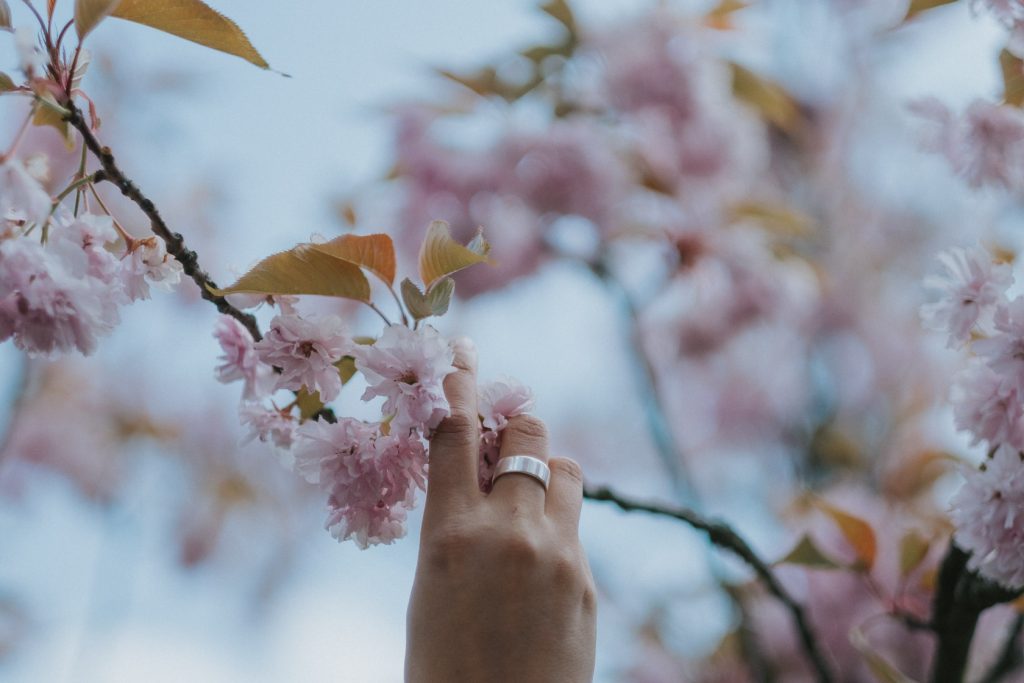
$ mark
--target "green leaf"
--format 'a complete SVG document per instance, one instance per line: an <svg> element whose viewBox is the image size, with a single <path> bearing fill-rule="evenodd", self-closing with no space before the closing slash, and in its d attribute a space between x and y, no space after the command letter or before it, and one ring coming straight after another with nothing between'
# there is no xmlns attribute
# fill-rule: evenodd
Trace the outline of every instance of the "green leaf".
<svg viewBox="0 0 1024 683"><path fill-rule="evenodd" d="M431 309L426 297L414 283L408 278L404 278L400 286L403 300L407 309L414 319L419 320L431 316Z"/></svg>
<svg viewBox="0 0 1024 683"><path fill-rule="evenodd" d="M396 258L392 240L387 234L376 234L361 236L348 234L321 244L312 245L317 250L353 264L367 269L389 285L393 283L396 270Z"/></svg>
<svg viewBox="0 0 1024 683"><path fill-rule="evenodd" d="M338 369L341 379L343 385L347 384L356 373L357 371L354 358L351 356L345 356L335 363L335 365Z"/></svg>
<svg viewBox="0 0 1024 683"><path fill-rule="evenodd" d="M904 18L904 22L909 20L924 11L955 2L957 0L911 0L908 10Z"/></svg>
<svg viewBox="0 0 1024 683"><path fill-rule="evenodd" d="M420 277L428 291L435 282L469 266L488 261L489 245L480 234L470 242L471 248L461 245L452 238L448 224L442 221L434 221L429 227L420 251L419 262Z"/></svg>
<svg viewBox="0 0 1024 683"><path fill-rule="evenodd" d="M850 630L849 638L852 645L862 656L866 664L876 679L882 683L918 683L913 679L909 678L879 654L871 645L861 630L859 625Z"/></svg>
<svg viewBox="0 0 1024 683"><path fill-rule="evenodd" d="M900 573L903 578L908 575L919 566L926 556L930 547L930 541L911 529L901 540L900 545Z"/></svg>
<svg viewBox="0 0 1024 683"><path fill-rule="evenodd" d="M300 416L303 421L311 419L319 413L323 409L325 405L321 399L319 392L309 392L303 387L296 395L296 404L299 408L300 412Z"/></svg>
<svg viewBox="0 0 1024 683"><path fill-rule="evenodd" d="M454 290L455 282L450 278L446 278L432 286L427 295L427 299L432 315L437 316L441 316L447 313Z"/></svg>
<svg viewBox="0 0 1024 683"><path fill-rule="evenodd" d="M1004 48L1000 53L999 58L1004 87L1004 103L1019 107L1024 105L1024 60L1014 55Z"/></svg>
<svg viewBox="0 0 1024 683"><path fill-rule="evenodd" d="M32 124L36 126L47 126L55 128L63 139L68 150L74 149L73 129L65 119L67 112L48 91L37 95L35 111L33 115Z"/></svg>
<svg viewBox="0 0 1024 683"><path fill-rule="evenodd" d="M98 24L112 12L121 0L75 0L74 15L75 26L80 41L86 37Z"/></svg>
<svg viewBox="0 0 1024 683"><path fill-rule="evenodd" d="M148 26L209 48L240 57L261 68L268 69L269 65L250 42L242 30L231 20L210 7L200 0L122 0L112 12L112 16Z"/></svg>
<svg viewBox="0 0 1024 683"><path fill-rule="evenodd" d="M8 74L0 72L0 93L8 92L14 90L18 87Z"/></svg>
<svg viewBox="0 0 1024 683"><path fill-rule="evenodd" d="M877 555L877 545L875 533L870 525L862 519L839 509L822 500L816 503L820 509L833 520L846 540L854 551L857 559L857 568L868 570L872 569Z"/></svg>
<svg viewBox="0 0 1024 683"><path fill-rule="evenodd" d="M790 564L823 569L833 569L842 568L839 564L825 556L818 548L810 537L804 535L797 544L786 556L779 560L774 564Z"/></svg>
<svg viewBox="0 0 1024 683"><path fill-rule="evenodd" d="M425 295L410 279L406 278L401 282L402 297L408 310L414 319L418 320L433 316L441 316L447 312L454 289L454 282L450 277L437 282Z"/></svg>
<svg viewBox="0 0 1024 683"><path fill-rule="evenodd" d="M800 113L797 104L782 86L736 63L730 63L733 80L732 87L734 96L757 110L764 119L781 130L790 133L794 132L800 122Z"/></svg>
<svg viewBox="0 0 1024 683"><path fill-rule="evenodd" d="M11 17L11 10L6 0L0 0L0 28L4 29L8 29L12 28Z"/></svg>
<svg viewBox="0 0 1024 683"><path fill-rule="evenodd" d="M347 261L332 256L317 249L319 245L301 244L288 251L277 253L264 259L232 285L223 289L210 289L215 294L221 296L226 294L241 293L307 295L318 295L339 297L369 302L371 293L368 280L359 267Z"/></svg>

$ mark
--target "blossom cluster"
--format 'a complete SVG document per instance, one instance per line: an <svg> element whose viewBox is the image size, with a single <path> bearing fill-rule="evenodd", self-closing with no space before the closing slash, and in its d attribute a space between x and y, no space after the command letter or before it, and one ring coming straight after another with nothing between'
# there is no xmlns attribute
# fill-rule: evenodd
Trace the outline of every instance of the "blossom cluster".
<svg viewBox="0 0 1024 683"><path fill-rule="evenodd" d="M88 355L95 350L98 338L109 334L119 322L119 306L150 297L150 285L169 289L180 281L181 265L167 255L162 243L154 238L134 239L119 230L110 216L85 213L75 214L60 206L53 206L49 194L18 160L9 160L0 165L0 342L13 339L15 345L34 356L50 356L75 350Z"/></svg>
<svg viewBox="0 0 1024 683"><path fill-rule="evenodd" d="M223 352L216 373L220 382L242 382L241 420L250 428L250 438L273 443L282 451L282 460L303 479L320 487L327 496L327 529L338 541L353 540L360 547L390 543L404 535L407 512L416 505L416 490L425 490L427 475L427 443L433 431L450 412L443 386L444 378L455 371L453 346L432 326L388 325L372 343L352 338L341 319L333 315L306 316L299 313L289 298L277 300L280 310L263 339L256 343L246 328L231 317L221 317L214 332ZM481 439L481 489L488 490L502 430L510 418L532 407L532 394L515 380L503 379L480 387ZM304 398L315 397L321 406L336 398L352 375L344 370L350 363L366 382L363 401L382 399L380 420L366 421L350 417L335 418L323 407L311 415L300 407ZM282 409L274 403L274 393L288 389L298 396Z"/></svg>
<svg viewBox="0 0 1024 683"><path fill-rule="evenodd" d="M954 248L942 254L943 275L932 278L927 283L940 294L939 299L921 309L925 324L946 334L949 347L969 347L974 355L955 380L951 398L957 427L971 435L974 444L985 444L989 455L979 468L964 471L964 484L951 501L956 543L971 553L970 567L998 583L1013 588L1024 585L1024 453L1024 297L1010 298L1007 292L1014 282L1010 265L998 263L983 248Z"/></svg>

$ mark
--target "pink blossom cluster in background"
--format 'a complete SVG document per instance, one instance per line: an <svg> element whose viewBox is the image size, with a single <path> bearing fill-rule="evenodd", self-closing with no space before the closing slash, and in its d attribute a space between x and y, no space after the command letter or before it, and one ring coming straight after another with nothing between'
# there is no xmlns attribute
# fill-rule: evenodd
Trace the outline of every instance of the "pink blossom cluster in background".
<svg viewBox="0 0 1024 683"><path fill-rule="evenodd" d="M947 334L950 347L969 346L974 355L956 379L952 398L957 427L971 435L974 444L986 444L988 456L978 469L964 469L964 484L951 501L956 543L972 554L968 565L990 579L1010 588L1024 587L1024 465L1024 297L1009 298L1007 291L1014 284L1010 265L995 263L993 256L980 247L968 249L954 248L941 255L944 272L929 282L940 292L939 300L923 308L925 323Z"/></svg>

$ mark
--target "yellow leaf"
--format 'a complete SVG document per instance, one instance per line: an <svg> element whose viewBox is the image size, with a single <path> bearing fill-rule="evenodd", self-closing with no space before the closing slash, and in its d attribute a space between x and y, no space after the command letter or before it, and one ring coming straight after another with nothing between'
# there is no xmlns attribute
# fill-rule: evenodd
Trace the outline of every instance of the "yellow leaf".
<svg viewBox="0 0 1024 683"><path fill-rule="evenodd" d="M874 532L870 525L860 518L834 507L826 502L818 501L816 505L835 522L843 536L856 553L858 567L869 571L874 565L877 552L877 544Z"/></svg>
<svg viewBox="0 0 1024 683"><path fill-rule="evenodd" d="M577 27L573 11L566 0L550 0L544 4L539 8L544 12L556 20L564 26L571 36L577 36Z"/></svg>
<svg viewBox="0 0 1024 683"><path fill-rule="evenodd" d="M749 6L749 3L742 0L721 0L718 4L705 15L705 24L711 28L726 30L732 28L731 18L733 13Z"/></svg>
<svg viewBox="0 0 1024 683"><path fill-rule="evenodd" d="M376 234L361 236L349 234L336 238L325 243L312 245L317 250L371 271L389 285L393 283L396 270L395 252L392 240L387 234Z"/></svg>
<svg viewBox="0 0 1024 683"><path fill-rule="evenodd" d="M11 20L11 12L8 3L4 0L0 0L0 28L4 28L8 29L12 27Z"/></svg>
<svg viewBox="0 0 1024 683"><path fill-rule="evenodd" d="M749 218L758 222L763 227L783 235L797 237L809 236L813 231L813 222L811 218L782 204L775 204L763 202L745 201L736 204L731 207L731 213L735 219Z"/></svg>
<svg viewBox="0 0 1024 683"><path fill-rule="evenodd" d="M900 570L901 576L905 577L918 567L927 555L930 545L930 541L911 529L901 540L900 545Z"/></svg>
<svg viewBox="0 0 1024 683"><path fill-rule="evenodd" d="M740 100L754 107L765 120L786 132L793 133L801 120L798 106L789 94L778 84L758 75L746 68L735 63L731 63L733 82L733 93Z"/></svg>
<svg viewBox="0 0 1024 683"><path fill-rule="evenodd" d="M794 548L784 557L774 564L792 564L815 568L830 569L838 568L841 566L825 556L817 547L809 537L805 535L800 540Z"/></svg>
<svg viewBox="0 0 1024 683"><path fill-rule="evenodd" d="M345 356L334 364L338 369L341 379L343 385L347 384L356 373L357 369L355 363L354 357L350 356Z"/></svg>
<svg viewBox="0 0 1024 683"><path fill-rule="evenodd" d="M904 18L904 21L908 21L918 14L930 9L955 2L957 0L911 0L907 13Z"/></svg>
<svg viewBox="0 0 1024 683"><path fill-rule="evenodd" d="M231 20L210 7L200 0L122 0L111 14L116 17L148 26L213 49L240 57L261 68L268 69L269 65L250 42L242 30Z"/></svg>
<svg viewBox="0 0 1024 683"><path fill-rule="evenodd" d="M17 87L13 80L10 76L3 72L0 72L0 93L8 92L16 89Z"/></svg>
<svg viewBox="0 0 1024 683"><path fill-rule="evenodd" d="M57 130L62 137L68 150L74 149L74 143L73 130L69 123L65 120L66 110L58 104L51 94L47 92L37 97L37 105L33 115L32 124L36 126L50 126Z"/></svg>
<svg viewBox="0 0 1024 683"><path fill-rule="evenodd" d="M428 291L434 283L448 275L475 264L487 262L489 246L480 234L467 246L461 245L452 238L448 224L442 221L433 221L429 227L420 251L419 260L420 277Z"/></svg>
<svg viewBox="0 0 1024 683"><path fill-rule="evenodd" d="M319 392L309 392L303 387L296 395L296 404L299 408L300 413L300 417L303 421L311 419L320 412L324 408L324 404L320 397Z"/></svg>
<svg viewBox="0 0 1024 683"><path fill-rule="evenodd" d="M1004 48L1000 53L999 58L1004 87L1004 103L1020 107L1024 102L1024 61Z"/></svg>
<svg viewBox="0 0 1024 683"><path fill-rule="evenodd" d="M370 298L370 288L368 280L359 267L318 250L317 245L301 244L292 249L269 256L263 260L231 286L220 290L211 288L212 293L220 296L236 293L311 295L333 296L368 302Z"/></svg>
<svg viewBox="0 0 1024 683"><path fill-rule="evenodd" d="M74 17L76 30L80 40L84 39L98 24L112 12L120 0L75 0Z"/></svg>

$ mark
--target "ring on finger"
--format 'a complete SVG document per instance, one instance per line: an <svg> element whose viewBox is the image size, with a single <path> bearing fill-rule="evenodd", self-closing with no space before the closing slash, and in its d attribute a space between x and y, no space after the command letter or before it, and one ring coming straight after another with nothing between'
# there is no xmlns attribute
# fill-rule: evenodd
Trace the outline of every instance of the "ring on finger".
<svg viewBox="0 0 1024 683"><path fill-rule="evenodd" d="M550 469L545 462L535 457L526 455L505 456L499 460L492 477L492 485L500 477L506 474L522 474L533 478L540 482L547 491L550 478Z"/></svg>

